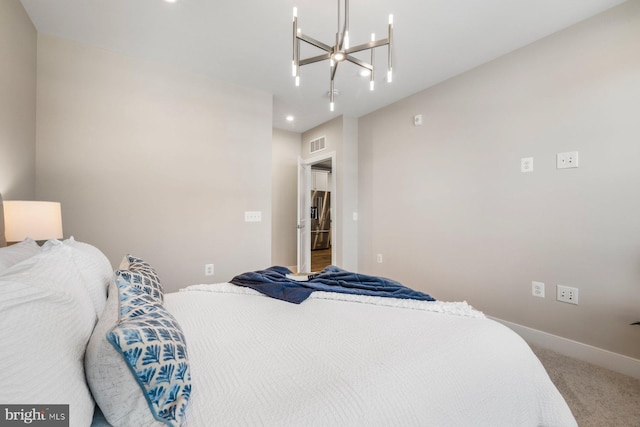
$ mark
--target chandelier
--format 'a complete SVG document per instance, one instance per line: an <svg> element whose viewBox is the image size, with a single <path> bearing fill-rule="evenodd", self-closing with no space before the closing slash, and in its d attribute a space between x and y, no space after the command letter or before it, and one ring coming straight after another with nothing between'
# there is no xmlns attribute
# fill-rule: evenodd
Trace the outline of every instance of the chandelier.
<svg viewBox="0 0 640 427"><path fill-rule="evenodd" d="M297 8L293 7L293 51L292 72L296 86L300 86L300 67L306 65L322 61L329 60L330 70L330 88L329 92L330 104L330 111L334 111L334 96L336 92L334 88L334 80L339 64L345 61L350 62L368 71L370 78L369 88L374 91L374 72L375 48L388 46L387 82L392 82L392 48L393 26L393 15L389 15L388 32L388 38L376 40L375 34L371 34L370 42L352 47L350 45L349 22L349 0L344 0L344 20L341 19L340 8L341 0L338 0L338 22L335 45L330 46L302 33L298 26ZM304 59L300 59L300 45L301 41L323 50L324 54ZM371 62L367 63L351 55L355 53L370 50Z"/></svg>

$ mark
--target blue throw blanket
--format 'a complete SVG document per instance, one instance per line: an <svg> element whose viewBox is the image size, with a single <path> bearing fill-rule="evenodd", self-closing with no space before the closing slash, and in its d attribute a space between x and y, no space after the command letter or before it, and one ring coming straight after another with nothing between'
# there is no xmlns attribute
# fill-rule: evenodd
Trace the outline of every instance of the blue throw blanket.
<svg viewBox="0 0 640 427"><path fill-rule="evenodd" d="M385 278L354 273L332 266L326 268L307 282L302 282L287 278L287 274L293 273L285 267L275 266L264 270L244 273L233 278L230 282L236 285L248 287L270 297L298 304L305 300L315 291L322 291L361 295L430 301L436 301L430 295L413 290L395 281Z"/></svg>

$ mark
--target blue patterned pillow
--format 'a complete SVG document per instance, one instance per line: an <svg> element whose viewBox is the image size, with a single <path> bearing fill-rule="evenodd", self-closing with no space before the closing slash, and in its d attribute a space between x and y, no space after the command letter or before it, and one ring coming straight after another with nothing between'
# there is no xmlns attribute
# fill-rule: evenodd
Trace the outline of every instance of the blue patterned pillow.
<svg viewBox="0 0 640 427"><path fill-rule="evenodd" d="M164 301L164 296L163 287L155 270L145 261L131 255L126 255L115 273L117 278L120 277L137 288L152 296L162 304Z"/></svg>
<svg viewBox="0 0 640 427"><path fill-rule="evenodd" d="M121 278L115 277L119 295L119 322L107 333L107 338L117 351L121 354L144 394L152 414L157 419L171 426L181 426L191 391L191 383L190 368L185 337L181 328L173 316L150 295L138 287Z"/></svg>

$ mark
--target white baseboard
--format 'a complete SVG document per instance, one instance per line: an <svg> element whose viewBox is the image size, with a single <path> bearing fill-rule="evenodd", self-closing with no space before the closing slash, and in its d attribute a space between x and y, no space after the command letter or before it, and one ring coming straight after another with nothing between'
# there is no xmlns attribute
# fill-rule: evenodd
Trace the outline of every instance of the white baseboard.
<svg viewBox="0 0 640 427"><path fill-rule="evenodd" d="M531 328L496 318L490 317L492 319L508 327L514 331L530 344L549 349L558 353L602 367L629 376L640 379L640 360L609 351Z"/></svg>

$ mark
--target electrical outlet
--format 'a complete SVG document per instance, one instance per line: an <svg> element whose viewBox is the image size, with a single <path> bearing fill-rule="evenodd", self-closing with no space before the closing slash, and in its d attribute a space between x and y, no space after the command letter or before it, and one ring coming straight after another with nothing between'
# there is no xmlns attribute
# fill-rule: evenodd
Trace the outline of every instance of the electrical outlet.
<svg viewBox="0 0 640 427"><path fill-rule="evenodd" d="M205 276L213 276L214 274L214 264L205 264Z"/></svg>
<svg viewBox="0 0 640 427"><path fill-rule="evenodd" d="M377 254L376 259L377 263L382 263L383 261L383 259L382 254Z"/></svg>
<svg viewBox="0 0 640 427"><path fill-rule="evenodd" d="M525 173L528 172L533 172L533 157L528 157L526 158L521 158L521 172Z"/></svg>
<svg viewBox="0 0 640 427"><path fill-rule="evenodd" d="M559 285L557 285L557 300L563 302L578 305L578 300L579 292L578 288L571 287Z"/></svg>
<svg viewBox="0 0 640 427"><path fill-rule="evenodd" d="M557 169L572 168L578 168L578 151L573 151L571 152L557 153Z"/></svg>
<svg viewBox="0 0 640 427"><path fill-rule="evenodd" d="M532 295L537 297L544 298L545 296L545 284L541 282L532 281Z"/></svg>

